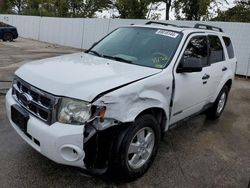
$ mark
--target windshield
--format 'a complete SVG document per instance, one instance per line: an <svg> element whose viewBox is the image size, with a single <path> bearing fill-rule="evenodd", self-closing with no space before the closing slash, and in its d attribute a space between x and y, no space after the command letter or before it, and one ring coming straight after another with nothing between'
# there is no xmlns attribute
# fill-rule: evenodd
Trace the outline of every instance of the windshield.
<svg viewBox="0 0 250 188"><path fill-rule="evenodd" d="M158 68L163 68L167 66L170 62L177 48L182 36L180 33L172 31L151 28L129 27L124 27L116 30L106 37L91 49L87 52L101 57L112 59L123 62L128 63L149 67Z"/></svg>

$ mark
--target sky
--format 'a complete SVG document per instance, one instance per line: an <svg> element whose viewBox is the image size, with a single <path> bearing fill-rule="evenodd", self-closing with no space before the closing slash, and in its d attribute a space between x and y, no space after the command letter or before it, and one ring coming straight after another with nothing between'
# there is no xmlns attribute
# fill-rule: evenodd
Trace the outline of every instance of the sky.
<svg viewBox="0 0 250 188"><path fill-rule="evenodd" d="M97 17L102 18L110 18L112 14L116 15L120 15L119 14L117 11L111 10L106 10L108 11L99 12L95 15L97 15ZM161 10L159 11L151 11L151 13L160 13L161 15L160 20L165 20L165 3L161 3L158 7L158 10ZM222 10L228 10L226 9L230 8L234 6L234 0L227 0L228 4L223 1L225 0L219 0L223 2L221 7L219 8ZM170 20L175 20L174 10L171 10L170 13Z"/></svg>

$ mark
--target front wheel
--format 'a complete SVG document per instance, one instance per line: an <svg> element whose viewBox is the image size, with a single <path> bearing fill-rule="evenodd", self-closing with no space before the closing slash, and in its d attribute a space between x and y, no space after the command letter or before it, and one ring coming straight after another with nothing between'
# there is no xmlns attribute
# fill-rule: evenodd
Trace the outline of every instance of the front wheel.
<svg viewBox="0 0 250 188"><path fill-rule="evenodd" d="M116 169L113 169L113 174L119 173L119 177L120 176L127 179L132 180L139 177L145 173L151 165L157 153L159 141L160 141L160 129L158 123L152 115L144 115L137 118L133 124L129 128L126 133L123 137L119 148L119 152L112 154L115 155L116 166Z"/></svg>
<svg viewBox="0 0 250 188"><path fill-rule="evenodd" d="M207 113L207 117L211 119L218 119L221 115L224 110L225 107L227 102L229 90L228 86L225 85L220 92L215 102L211 108L209 109L208 109Z"/></svg>

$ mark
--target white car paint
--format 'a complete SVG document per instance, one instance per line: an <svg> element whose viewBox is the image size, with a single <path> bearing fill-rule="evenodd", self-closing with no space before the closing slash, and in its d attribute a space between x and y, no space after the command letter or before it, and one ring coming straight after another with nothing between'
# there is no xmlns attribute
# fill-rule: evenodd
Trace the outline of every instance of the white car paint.
<svg viewBox="0 0 250 188"><path fill-rule="evenodd" d="M16 75L32 85L52 94L59 96L64 96L79 99L90 102L99 94L103 92L148 76L161 72L163 70L132 65L98 57L84 53L75 53L77 54L66 55L49 59L41 60L26 64L16 71Z"/></svg>
<svg viewBox="0 0 250 188"><path fill-rule="evenodd" d="M134 83L121 88L105 95L97 100L94 104L97 105L101 105L105 104L107 107L106 117L118 120L122 122L132 122L143 110L151 108L159 108L164 109L166 117L168 117L169 108L172 91L172 77L170 69L168 72L165 71L152 76Z"/></svg>
<svg viewBox="0 0 250 188"><path fill-rule="evenodd" d="M150 108L158 108L163 110L167 119L164 129L167 131L170 125L191 115L198 112L207 104L214 102L224 84L229 80L234 78L234 74L236 58L229 60L224 44L223 44L226 60L219 65L213 65L203 68L202 72L192 73L176 73L176 69L187 44L191 37L203 33L209 34L214 34L220 37L226 34L206 30L188 29L178 28L170 26L158 26L155 28L166 28L183 33L183 37L177 50L168 67L164 69L158 69L145 67L109 60L84 53L80 53L42 60L27 64L16 71L16 75L26 82L44 91L57 96L64 96L90 102L96 106L106 106L106 110L105 117L108 121L108 126L115 126L118 124L109 124L109 120L116 120L122 123L133 122L140 113ZM18 104L13 98L10 90L6 96L6 103L7 113L10 120L11 124L20 135L33 147L44 155L56 162L60 163L84 168L83 160L84 158L84 137L83 139L84 126L61 125L57 122L50 126L47 125L32 115L28 125L28 133L40 141L42 147L39 148L23 134L11 120L10 115L10 106L14 104ZM68 160L62 157L60 148L64 145L79 148L80 158L75 161ZM204 74L210 74L212 77L205 86L201 79ZM228 71L224 73L220 72L222 67L227 65ZM49 144L47 138L51 138ZM150 26L139 26L142 27L152 27Z"/></svg>
<svg viewBox="0 0 250 188"><path fill-rule="evenodd" d="M10 121L11 125L22 138L36 150L45 156L57 163L69 165L79 167L84 167L83 159L85 154L83 150L83 136L84 126L65 125L57 122L50 126L47 125L43 122L37 118L31 115L27 126L27 133L32 136L32 139L28 138L19 128L11 119L11 105L18 104L13 98L11 92L13 91L10 89L6 96L6 107L7 115ZM69 160L62 155L61 149L69 145L74 146L74 149L78 150L79 155L77 159L73 160ZM34 142L34 138L40 141L40 147Z"/></svg>
<svg viewBox="0 0 250 188"><path fill-rule="evenodd" d="M230 59L228 57L227 51L221 36L227 36L223 33L216 33L212 31L207 31L204 33L187 33L187 41L189 41L192 37L196 36L200 36L215 35L219 37L222 43L224 51L226 57L225 61L219 63L215 63L203 68L202 72L187 73L177 74L176 70L178 66L178 63L175 64L174 70L174 74L176 83L175 88L174 103L170 120L169 124L173 124L187 117L200 111L206 104L213 103L224 85L228 80L233 80L236 67L236 58ZM210 75L210 79L204 85L201 79L204 74ZM180 61L188 42L186 42L177 61L178 62ZM222 70L224 66L229 67L227 71L223 73Z"/></svg>

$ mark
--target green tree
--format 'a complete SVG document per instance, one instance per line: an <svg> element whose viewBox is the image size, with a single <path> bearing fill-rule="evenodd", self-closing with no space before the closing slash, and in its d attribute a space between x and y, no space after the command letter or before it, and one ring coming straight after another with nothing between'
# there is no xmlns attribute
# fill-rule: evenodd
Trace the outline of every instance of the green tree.
<svg viewBox="0 0 250 188"><path fill-rule="evenodd" d="M116 0L114 4L114 5L117 9L119 11L120 17L121 18L138 19L145 19L146 16L148 11L148 6L151 2L155 2L154 1L146 0Z"/></svg>
<svg viewBox="0 0 250 188"><path fill-rule="evenodd" d="M103 11L101 10L106 9L110 8L110 7L112 3L110 0L101 0L103 1L97 0L83 0L85 1L79 0L69 0L69 8L71 12L70 16L71 15L73 17L93 17L97 11Z"/></svg>
<svg viewBox="0 0 250 188"><path fill-rule="evenodd" d="M54 0L41 0L39 8L39 15L42 16L47 16L51 17L49 16L57 17L61 16L61 14L63 10L60 9L64 9L61 7L65 7L65 6L64 2L63 5L57 6L59 5L58 1Z"/></svg>
<svg viewBox="0 0 250 188"><path fill-rule="evenodd" d="M237 0L236 3L236 5L240 5L245 7L243 8L247 8L250 9L250 0Z"/></svg>
<svg viewBox="0 0 250 188"><path fill-rule="evenodd" d="M205 17L208 13L208 9L210 5L211 1L209 0L175 0L174 3L173 7L175 8L175 15L177 19L196 20L201 20L204 15Z"/></svg>
<svg viewBox="0 0 250 188"><path fill-rule="evenodd" d="M11 13L9 14L14 13L21 14L23 9L24 8L26 4L26 0L5 0L5 9L6 13Z"/></svg>
<svg viewBox="0 0 250 188"><path fill-rule="evenodd" d="M209 9L212 9L213 12L217 12L218 9L219 11L219 6L223 4L224 3L228 3L227 0L174 0L173 7L175 10L175 15L177 19L194 20L208 20L210 15Z"/></svg>
<svg viewBox="0 0 250 188"><path fill-rule="evenodd" d="M173 7L175 10L175 15L177 19L194 20L209 20L211 16L218 11L223 4L226 3L228 4L227 0L152 0L147 2L152 3L156 3L154 4L161 3L165 3L166 7L165 8L166 17L164 18L169 21L169 17L170 11ZM127 9L127 13L128 11L130 9ZM129 3L131 2L127 2L127 4ZM212 10L211 12L208 10Z"/></svg>
<svg viewBox="0 0 250 188"><path fill-rule="evenodd" d="M25 15L30 15L39 16L40 14L40 6L42 3L42 1L40 0L26 0L25 4L23 4L24 6L22 9L21 13Z"/></svg>
<svg viewBox="0 0 250 188"><path fill-rule="evenodd" d="M101 0L103 1L97 0L6 0L5 4L0 10L2 12L9 12L9 10L14 10L17 14L32 15L39 16L37 15L45 16L68 17L93 17L97 11L102 11L103 9L107 9L111 5L111 1L109 0Z"/></svg>
<svg viewBox="0 0 250 188"><path fill-rule="evenodd" d="M159 7L163 2L165 5L165 16L166 14L165 18L166 20L170 20L169 19L170 10L173 4L174 0L155 0L154 2L153 0L149 11L149 16L152 10L157 10L163 11L163 9L159 9ZM152 16L153 16L154 19L155 15L157 15L156 19L161 17L162 16L158 13L159 14L156 14L152 15L151 17L150 19L152 19ZM152 8L154 4L155 8L153 9Z"/></svg>
<svg viewBox="0 0 250 188"><path fill-rule="evenodd" d="M236 2L236 6L233 7L225 11L220 11L218 12L218 16L213 19L213 20L218 21L222 21L239 22L250 22L250 0L241 0Z"/></svg>
<svg viewBox="0 0 250 188"><path fill-rule="evenodd" d="M53 0L51 5L54 7L54 11L56 16L59 17L69 17L69 5L68 0Z"/></svg>
<svg viewBox="0 0 250 188"><path fill-rule="evenodd" d="M9 3L4 1L5 0L0 0L0 14L3 13L1 14L5 13L9 13L9 12L11 8L9 5Z"/></svg>

